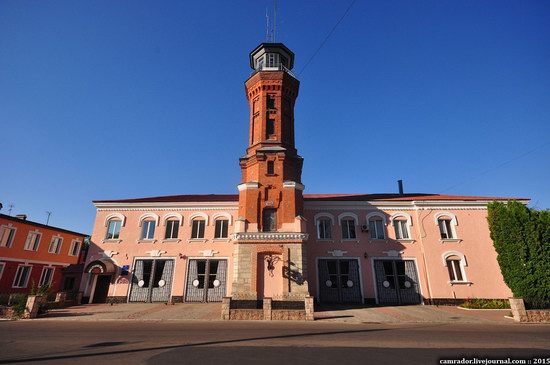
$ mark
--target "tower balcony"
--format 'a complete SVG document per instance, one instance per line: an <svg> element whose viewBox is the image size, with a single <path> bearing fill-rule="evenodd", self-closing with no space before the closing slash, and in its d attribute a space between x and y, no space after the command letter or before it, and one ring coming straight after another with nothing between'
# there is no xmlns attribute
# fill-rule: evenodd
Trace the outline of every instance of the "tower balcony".
<svg viewBox="0 0 550 365"><path fill-rule="evenodd" d="M275 65L270 65L270 66L263 64L259 64L261 65L258 65L256 69L255 69L251 72L251 76L252 76L258 72L263 71L282 71L288 74L294 78L296 79L297 78L295 74L288 68L285 66L281 64Z"/></svg>

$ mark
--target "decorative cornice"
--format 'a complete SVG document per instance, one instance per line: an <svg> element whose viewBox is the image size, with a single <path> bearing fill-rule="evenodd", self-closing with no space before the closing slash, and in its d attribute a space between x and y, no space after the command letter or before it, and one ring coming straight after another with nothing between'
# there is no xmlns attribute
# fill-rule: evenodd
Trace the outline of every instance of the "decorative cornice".
<svg viewBox="0 0 550 365"><path fill-rule="evenodd" d="M238 201L223 202L221 201L214 201L212 202L147 202L131 203L125 202L121 203L107 202L98 202L94 203L98 211L101 210L116 210L120 211L125 210L146 210L150 211L157 210L161 211L170 210L176 211L179 210L185 211L192 210L217 210L238 209Z"/></svg>
<svg viewBox="0 0 550 365"><path fill-rule="evenodd" d="M305 186L303 184L295 182L296 181L284 181L283 184L283 188L293 188L297 190L303 191L305 188Z"/></svg>
<svg viewBox="0 0 550 365"><path fill-rule="evenodd" d="M237 186L238 190L241 191L249 189L256 189L259 187L259 183L257 182L246 182L238 185Z"/></svg>
<svg viewBox="0 0 550 365"><path fill-rule="evenodd" d="M211 207L190 207L186 208L180 207L162 207L153 205L148 207L131 207L127 206L115 207L106 207L98 208L97 211L204 211L208 211L219 210L223 211L232 210L238 210L238 206L230 207L213 206Z"/></svg>

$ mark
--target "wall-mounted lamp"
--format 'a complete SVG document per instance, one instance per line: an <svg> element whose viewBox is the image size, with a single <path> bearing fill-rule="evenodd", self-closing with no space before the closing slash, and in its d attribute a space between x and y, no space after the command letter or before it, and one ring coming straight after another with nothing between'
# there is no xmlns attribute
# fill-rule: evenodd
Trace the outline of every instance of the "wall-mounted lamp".
<svg viewBox="0 0 550 365"><path fill-rule="evenodd" d="M367 259L368 257L368 253L366 252L364 252L364 258Z"/></svg>
<svg viewBox="0 0 550 365"><path fill-rule="evenodd" d="M186 259L187 258L184 254L180 253L179 254L179 258L182 259Z"/></svg>

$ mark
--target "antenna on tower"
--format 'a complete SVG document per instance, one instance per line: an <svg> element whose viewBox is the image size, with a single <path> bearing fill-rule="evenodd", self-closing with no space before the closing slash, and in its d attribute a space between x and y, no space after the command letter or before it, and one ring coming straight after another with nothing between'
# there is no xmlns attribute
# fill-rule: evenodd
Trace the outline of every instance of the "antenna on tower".
<svg viewBox="0 0 550 365"><path fill-rule="evenodd" d="M277 0L274 0L274 15L273 28L272 41L274 44L276 37L276 30L277 12Z"/></svg>
<svg viewBox="0 0 550 365"><path fill-rule="evenodd" d="M269 19L267 6L266 8L266 42L269 42Z"/></svg>
<svg viewBox="0 0 550 365"><path fill-rule="evenodd" d="M47 216L47 220L46 225L49 225L50 215L51 217L52 212L50 211L46 211Z"/></svg>
<svg viewBox="0 0 550 365"><path fill-rule="evenodd" d="M9 204L8 207L8 215L11 216L11 213L14 207L14 206L13 204Z"/></svg>

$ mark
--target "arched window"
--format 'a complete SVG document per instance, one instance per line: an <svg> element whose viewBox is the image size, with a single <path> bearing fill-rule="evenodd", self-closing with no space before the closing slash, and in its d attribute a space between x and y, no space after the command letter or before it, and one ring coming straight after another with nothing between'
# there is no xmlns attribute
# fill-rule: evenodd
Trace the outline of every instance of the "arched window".
<svg viewBox="0 0 550 365"><path fill-rule="evenodd" d="M386 222L384 214L378 212L374 212L367 215L367 221L369 226L369 230L371 239L385 239L385 228Z"/></svg>
<svg viewBox="0 0 550 365"><path fill-rule="evenodd" d="M316 233L317 231L317 239L324 240L332 239L332 227L334 223L334 218L331 214L327 213L319 213L315 215Z"/></svg>
<svg viewBox="0 0 550 365"><path fill-rule="evenodd" d="M204 237L206 221L200 218L196 218L192 220L192 228L191 239L203 239Z"/></svg>
<svg viewBox="0 0 550 365"><path fill-rule="evenodd" d="M347 240L353 240L357 239L356 231L356 227L358 219L356 214L352 213L343 213L339 215L339 221L341 226L342 234L342 239Z"/></svg>
<svg viewBox="0 0 550 365"><path fill-rule="evenodd" d="M446 212L442 212L435 215L435 220L440 232L440 236L442 240L451 239L456 239L457 237L455 227L457 224L457 220L455 215L451 213Z"/></svg>
<svg viewBox="0 0 550 365"><path fill-rule="evenodd" d="M120 232L122 224L122 220L121 220L117 218L113 218L108 221L107 226L106 238L107 240L111 239L115 240L120 238Z"/></svg>
<svg viewBox="0 0 550 365"><path fill-rule="evenodd" d="M168 240L177 239L179 235L179 228L183 223L183 217L178 213L171 213L163 216L164 225L166 226L164 238Z"/></svg>
<svg viewBox="0 0 550 365"><path fill-rule="evenodd" d="M393 227L394 227L395 237L398 240L402 239L403 240L411 240L410 226L412 225L412 221L411 216L407 213L395 213L390 217Z"/></svg>
<svg viewBox="0 0 550 365"><path fill-rule="evenodd" d="M122 228L125 224L126 217L120 213L112 213L105 217L105 227L107 227L105 238L107 240L118 240L120 236L121 226Z"/></svg>
<svg viewBox="0 0 550 365"><path fill-rule="evenodd" d="M467 282L465 271L464 269L467 265L465 257L462 253L451 251L453 252L447 252L443 254L443 258L446 266L448 270L449 278L451 283L456 282Z"/></svg>

